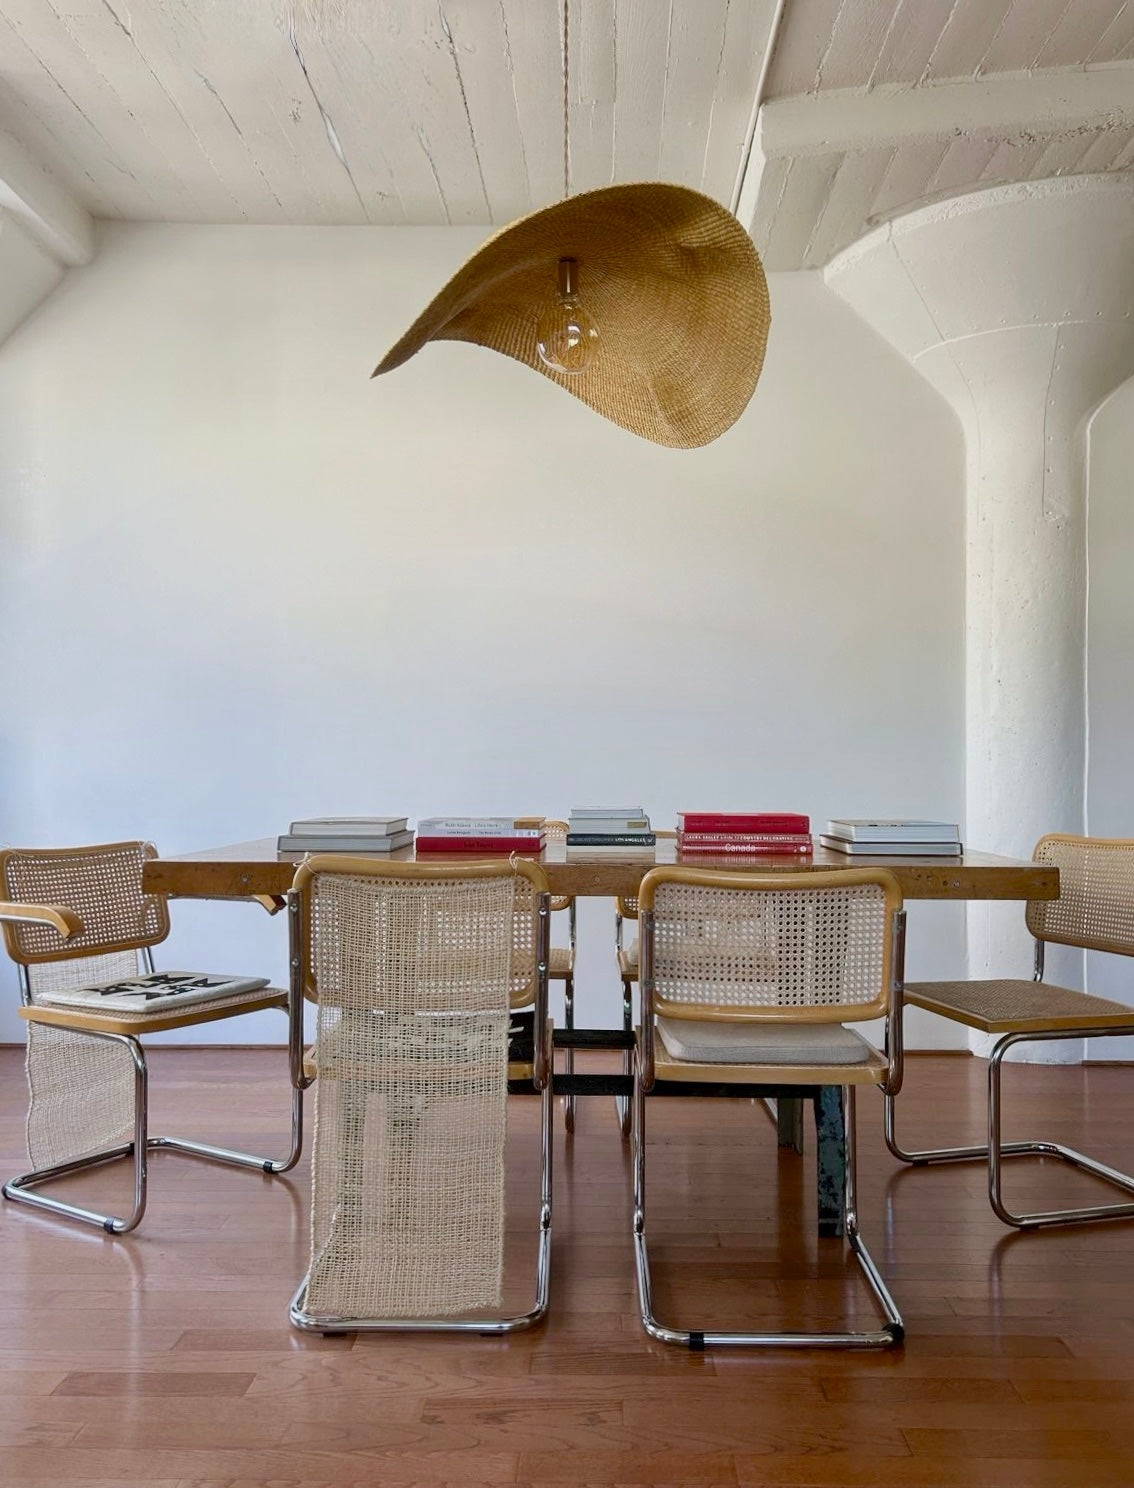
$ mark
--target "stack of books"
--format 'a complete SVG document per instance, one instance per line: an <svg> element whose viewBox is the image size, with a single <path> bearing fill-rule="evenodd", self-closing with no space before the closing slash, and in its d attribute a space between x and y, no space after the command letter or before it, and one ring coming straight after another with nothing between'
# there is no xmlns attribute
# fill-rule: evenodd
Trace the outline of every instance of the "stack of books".
<svg viewBox="0 0 1134 1488"><path fill-rule="evenodd" d="M419 819L417 826L416 851L419 855L431 853L492 855L517 853L535 857L541 853L545 840L544 827L532 818L495 817L465 818L436 817Z"/></svg>
<svg viewBox="0 0 1134 1488"><path fill-rule="evenodd" d="M903 819L881 820L832 819L819 839L822 846L853 856L960 856L963 850L957 823Z"/></svg>
<svg viewBox="0 0 1134 1488"><path fill-rule="evenodd" d="M594 854L620 856L653 856L656 840L647 815L642 807L586 807L571 809L566 838L566 857L586 857Z"/></svg>
<svg viewBox="0 0 1134 1488"><path fill-rule="evenodd" d="M795 813L766 813L682 812L677 817L678 849L681 856L727 856L731 857L808 854L812 852L809 816Z"/></svg>
<svg viewBox="0 0 1134 1488"><path fill-rule="evenodd" d="M412 843L414 835L405 816L378 816L374 817L327 817L292 821L288 832L277 838L277 851L290 853L311 852L378 853L390 852Z"/></svg>

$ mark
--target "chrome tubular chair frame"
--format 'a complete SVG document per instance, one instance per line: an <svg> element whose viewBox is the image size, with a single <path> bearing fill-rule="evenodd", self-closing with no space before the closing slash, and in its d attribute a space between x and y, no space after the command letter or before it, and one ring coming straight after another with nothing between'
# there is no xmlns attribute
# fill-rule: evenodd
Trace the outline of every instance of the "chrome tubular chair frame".
<svg viewBox="0 0 1134 1488"><path fill-rule="evenodd" d="M845 1137L844 1185L841 1197L845 1234L885 1322L873 1330L784 1331L681 1329L664 1322L655 1314L647 1243L645 1159L647 1094L653 1087L655 1029L654 912L648 879L642 888L645 901L640 907L640 981L642 1016L636 1060L632 1115L635 1261L640 1314L646 1333L661 1342L700 1351L708 1347L885 1348L901 1343L905 1335L902 1317L861 1235L859 1227L856 1176L855 1085L839 1085ZM903 1056L901 1022L893 1013L900 1008L905 942L905 914L900 908L889 913L888 945L884 973L888 1002L886 1064L882 1088L897 1091L901 1084ZM696 882L724 885L729 876L702 873L698 880L695 869L689 876ZM815 883L847 876L843 874L817 875ZM678 878L678 870L658 870L658 879L667 872ZM742 876L733 874L733 883L739 883Z"/></svg>
<svg viewBox="0 0 1134 1488"><path fill-rule="evenodd" d="M532 862L513 862L513 871L529 879L535 889L534 994L532 1085L540 1095L540 1152L539 1207L535 1294L531 1307L520 1313L498 1317L359 1317L313 1311L307 1301L310 1273L305 1276L288 1307L290 1323L300 1330L324 1333L371 1332L457 1333L493 1336L526 1330L543 1320L549 1305L552 1217L552 1081L553 1041L548 1009L551 899L542 870ZM311 953L301 876L297 874L296 885L288 896L292 997L301 1001L312 992ZM349 863L366 874L408 878L428 876L417 864L391 864L377 870L372 860L331 860L314 857L305 865L312 874L331 863L336 871L350 872ZM487 863L432 871L439 877L452 879L500 876L501 866Z"/></svg>
<svg viewBox="0 0 1134 1488"><path fill-rule="evenodd" d="M999 1220L1018 1229L1033 1229L1102 1220L1134 1217L1134 1201L1021 1212L1009 1208L1003 1194L1003 1168L1005 1158L1023 1156L1056 1158L1134 1196L1134 1177L1061 1143L1044 1140L1002 1140L1002 1066L1009 1051L1019 1044L1109 1035L1134 1035L1134 1009L1124 1010L1099 998L1052 988L1071 1003L1059 1009L1058 1026L1047 1028L1033 1026L1004 1031L989 1027L988 1017L974 1016L964 1005L954 1009L943 1004L942 994L950 984L924 984L924 994L915 983L907 1000L986 1032L1001 1033L989 1054L987 1094L987 1142L980 1145L907 1150L896 1137L895 1092L885 1094L885 1142L893 1157L917 1167L961 1161L987 1161L989 1202ZM1134 854L1134 842L1070 837L1054 833L1037 844L1036 855L1057 858L1066 851L1072 867L1061 865L1061 893L1089 893L1073 882L1078 852L1100 850L1129 860ZM1040 994L1044 990L1045 947L1045 916L1059 912L1029 905L1029 923L1035 931L1033 983ZM1128 943L1099 945L1089 935L1054 933L1048 939L1074 945L1081 939L1087 948L1132 953ZM1075 1023L1074 1003L1081 1003L1083 1022ZM1124 912L1128 924L1134 924L1133 901ZM1029 1021L1042 1011L1042 1002L1037 1002ZM1088 902L1079 906L1086 915Z"/></svg>

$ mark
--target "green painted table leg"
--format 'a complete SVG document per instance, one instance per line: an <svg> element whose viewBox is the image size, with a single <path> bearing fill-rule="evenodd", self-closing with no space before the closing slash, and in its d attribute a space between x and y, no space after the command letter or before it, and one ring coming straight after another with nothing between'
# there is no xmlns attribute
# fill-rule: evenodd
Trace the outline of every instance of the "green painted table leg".
<svg viewBox="0 0 1134 1488"><path fill-rule="evenodd" d="M843 1113L841 1086L824 1086L814 1100L817 1149L818 1227L820 1236L844 1236L844 1198L846 1163L846 1134Z"/></svg>

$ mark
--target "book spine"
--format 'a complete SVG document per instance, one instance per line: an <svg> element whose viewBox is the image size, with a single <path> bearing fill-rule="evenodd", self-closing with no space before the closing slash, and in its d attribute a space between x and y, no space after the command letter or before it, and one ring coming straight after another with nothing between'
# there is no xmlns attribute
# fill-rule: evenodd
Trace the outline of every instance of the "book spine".
<svg viewBox="0 0 1134 1488"><path fill-rule="evenodd" d="M416 840L417 852L466 853L509 853L514 852L531 854L540 852L543 844L539 837L467 836L463 837L430 835L423 837L419 835Z"/></svg>
<svg viewBox="0 0 1134 1488"><path fill-rule="evenodd" d="M710 813L686 813L678 814L677 823L679 830L690 832L705 832L790 833L801 834L810 832L810 819L807 815L764 813L742 814Z"/></svg>
<svg viewBox="0 0 1134 1488"><path fill-rule="evenodd" d="M656 835L652 832L621 832L609 833L587 832L567 832L565 843L569 846L634 846L651 847L656 844Z"/></svg>
<svg viewBox="0 0 1134 1488"><path fill-rule="evenodd" d="M568 831L574 833L604 834L649 832L651 828L647 818L605 818L583 819L569 822Z"/></svg>
<svg viewBox="0 0 1134 1488"><path fill-rule="evenodd" d="M426 819L418 822L418 834L430 837L520 837L537 838L544 835L544 828L537 826L519 826L511 821L446 819Z"/></svg>
<svg viewBox="0 0 1134 1488"><path fill-rule="evenodd" d="M810 834L794 833L711 833L686 831L678 835L678 844L703 846L737 844L801 846L808 847L812 844Z"/></svg>
<svg viewBox="0 0 1134 1488"><path fill-rule="evenodd" d="M720 844L716 845L694 844L678 844L678 851L683 856L693 855L714 856L801 856L810 855L813 849L810 840L806 844L792 845L777 845L753 843L747 844Z"/></svg>

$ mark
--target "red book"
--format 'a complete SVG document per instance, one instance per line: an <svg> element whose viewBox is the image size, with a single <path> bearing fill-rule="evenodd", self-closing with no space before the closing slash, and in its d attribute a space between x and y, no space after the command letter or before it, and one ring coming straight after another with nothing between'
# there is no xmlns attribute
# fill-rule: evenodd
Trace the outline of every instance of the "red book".
<svg viewBox="0 0 1134 1488"><path fill-rule="evenodd" d="M506 855L514 853L529 856L538 856L544 845L543 837L515 837L501 836L479 837L447 836L417 836L415 843L416 852L451 854Z"/></svg>
<svg viewBox="0 0 1134 1488"><path fill-rule="evenodd" d="M809 838L806 845L745 843L740 842L709 844L686 844L679 840L678 852L681 857L694 856L797 856L810 855L813 849Z"/></svg>
<svg viewBox="0 0 1134 1488"><path fill-rule="evenodd" d="M678 842L687 846L742 845L798 847L809 849L813 842L809 833L752 833L730 832L704 832L687 830L678 834Z"/></svg>
<svg viewBox="0 0 1134 1488"><path fill-rule="evenodd" d="M787 833L798 834L810 833L810 818L806 815L790 813L740 813L684 812L677 815L678 831L699 832Z"/></svg>

